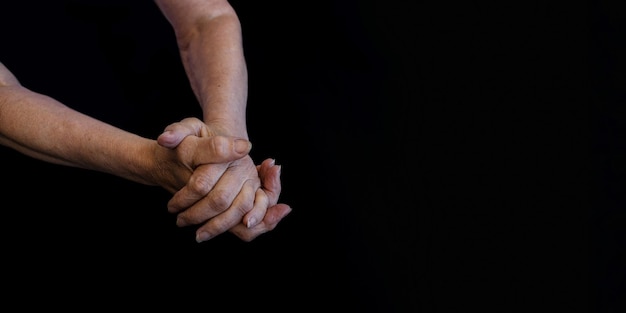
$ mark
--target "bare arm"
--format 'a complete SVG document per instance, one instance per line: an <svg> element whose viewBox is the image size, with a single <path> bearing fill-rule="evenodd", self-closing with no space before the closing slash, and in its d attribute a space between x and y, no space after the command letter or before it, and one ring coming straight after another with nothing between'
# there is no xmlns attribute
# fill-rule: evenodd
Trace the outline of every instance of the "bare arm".
<svg viewBox="0 0 626 313"><path fill-rule="evenodd" d="M135 161L151 159L132 157L151 153L152 146L150 140L125 131L87 116L68 107L53 98L34 92L22 86L15 77L4 65L0 63L0 143L35 158L52 163L100 171L115 174L134 181L146 184L154 184L145 179L144 167L150 165Z"/></svg>
<svg viewBox="0 0 626 313"><path fill-rule="evenodd" d="M174 29L182 60L193 90L203 111L203 121L209 125L219 125L220 132L233 136L248 138L245 116L247 96L247 70L243 53L241 29L239 20L234 10L226 0L156 0L157 4Z"/></svg>
<svg viewBox="0 0 626 313"><path fill-rule="evenodd" d="M205 133L209 135L221 135L248 138L246 123L246 112L248 85L248 75L243 50L241 27L237 14L227 0L155 0L165 17L173 27L185 71L202 110ZM261 188L259 174L263 168L258 171L249 155L240 159L224 166L219 165L199 166L194 172L190 182L199 181L204 184L189 184L173 195L168 205L169 212L178 213L177 225L182 226L204 223L197 231L197 241L203 241L209 239L220 233L229 230L244 240L250 240L260 233L249 236L250 231L260 230L256 226L263 227L273 225L269 228L261 228L261 233L272 229L290 210L289 206L277 203L280 186L279 179L273 188ZM215 199L232 205L226 211L219 211L214 208ZM205 178L220 176L219 182ZM267 177L278 176L278 172L274 172ZM271 165L272 171L278 171L277 167ZM262 217L262 222L257 225Z"/></svg>
<svg viewBox="0 0 626 313"><path fill-rule="evenodd" d="M249 143L245 141L248 148L237 152L235 148L236 138L219 136L208 137L201 140L191 137L181 143L179 148L173 150L158 144L156 140L147 139L88 116L72 109L52 98L32 91L21 85L17 78L0 62L0 144L14 149L22 153L46 162L109 173L142 184L160 186L171 192L177 191L185 185L195 167L200 164L231 161L245 156L249 150Z"/></svg>

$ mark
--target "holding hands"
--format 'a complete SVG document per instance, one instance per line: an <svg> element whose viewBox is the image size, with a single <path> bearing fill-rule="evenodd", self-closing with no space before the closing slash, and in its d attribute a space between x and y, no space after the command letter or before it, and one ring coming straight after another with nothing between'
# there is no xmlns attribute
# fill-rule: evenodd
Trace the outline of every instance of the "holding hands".
<svg viewBox="0 0 626 313"><path fill-rule="evenodd" d="M248 154L251 148L246 128L247 72L243 51L241 28L237 14L227 0L155 0L156 4L173 28L185 71L203 113L202 119L188 118L170 125L156 140L145 138L75 110L56 99L23 86L8 68L0 62L0 145L8 147L26 155L46 162L108 173L141 184L163 187L174 195L168 203L168 211L177 215L177 225L181 227L197 225L196 241L202 242L228 231L245 241L250 241L275 227L291 210L290 206L277 202L281 192L280 167L270 158L256 165ZM60 76L64 73L47 73Z"/></svg>
<svg viewBox="0 0 626 313"><path fill-rule="evenodd" d="M257 166L248 154L251 146L247 140L213 134L208 125L196 118L189 118L169 125L157 139L158 144L172 150L165 159L171 160L169 169L164 168L162 187L175 194L168 204L168 211L177 214L177 225L181 227L193 225L201 225L196 232L196 240L200 242L210 239L224 232L229 231L244 241L250 241L262 234L275 228L279 221L291 211L290 206L277 202L281 191L280 168L273 159L267 159Z"/></svg>

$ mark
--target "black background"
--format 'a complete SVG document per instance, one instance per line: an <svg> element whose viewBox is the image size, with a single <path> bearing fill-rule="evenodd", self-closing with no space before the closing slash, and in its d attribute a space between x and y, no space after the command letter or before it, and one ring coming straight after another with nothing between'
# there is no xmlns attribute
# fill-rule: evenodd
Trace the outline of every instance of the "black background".
<svg viewBox="0 0 626 313"><path fill-rule="evenodd" d="M294 211L272 231L247 244L227 233L201 245L194 242L194 229L179 229L165 207L170 195L156 187L141 186L108 175L42 163L3 148L3 237L6 300L28 298L18 304L26 308L44 303L50 307L173 308L292 311L337 309L358 312L464 312L472 310L506 312L617 312L624 304L624 195L624 8L608 2L554 4L527 1L519 3L368 1L237 1L232 1L242 23L249 74L248 126L256 162L272 156L283 166L281 201L290 204ZM0 59L28 88L51 96L80 111L143 136L155 138L167 124L200 113L184 73L170 26L151 1L24 1L0 8L2 35Z"/></svg>

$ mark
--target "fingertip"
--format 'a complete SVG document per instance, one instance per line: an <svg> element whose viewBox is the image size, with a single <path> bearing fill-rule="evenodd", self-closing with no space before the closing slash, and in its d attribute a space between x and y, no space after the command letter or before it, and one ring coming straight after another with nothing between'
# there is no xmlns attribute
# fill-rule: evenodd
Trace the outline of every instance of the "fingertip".
<svg viewBox="0 0 626 313"><path fill-rule="evenodd" d="M282 219L292 212L292 208L290 206L283 203L280 203L275 205L270 208L268 214L265 216L268 218L268 222L271 224L277 223Z"/></svg>
<svg viewBox="0 0 626 313"><path fill-rule="evenodd" d="M177 227L184 227L188 225L188 224L185 219L179 216L178 218L177 216L176 223Z"/></svg>
<svg viewBox="0 0 626 313"><path fill-rule="evenodd" d="M188 135L174 130L167 130L157 137L157 141L161 146L172 149L177 147L185 138Z"/></svg>
<svg viewBox="0 0 626 313"><path fill-rule="evenodd" d="M273 158L267 158L259 165L262 170L266 170L270 169L273 165L275 161Z"/></svg>
<svg viewBox="0 0 626 313"><path fill-rule="evenodd" d="M252 147L252 143L250 141L243 139L235 139L234 145L235 151L236 152L243 155L247 154L251 151Z"/></svg>
<svg viewBox="0 0 626 313"><path fill-rule="evenodd" d="M272 167L275 163L275 159L271 158L267 158L263 163L262 162L263 168L266 172L271 170Z"/></svg>
<svg viewBox="0 0 626 313"><path fill-rule="evenodd" d="M174 141L173 139L172 132L167 130L165 131L157 137L157 141L159 145L164 146L162 147L172 148L174 147L173 142Z"/></svg>
<svg viewBox="0 0 626 313"><path fill-rule="evenodd" d="M275 160L276 159L266 159L266 160L262 162L260 171L261 171L267 176L272 178L280 174L282 166L280 165L276 165Z"/></svg>
<svg viewBox="0 0 626 313"><path fill-rule="evenodd" d="M248 227L246 228L251 228L257 225L258 224L256 218L254 217L250 217L247 221L246 226Z"/></svg>
<svg viewBox="0 0 626 313"><path fill-rule="evenodd" d="M291 206L287 205L284 205L285 207L284 211L283 216L284 217L288 215L292 212L292 210Z"/></svg>
<svg viewBox="0 0 626 313"><path fill-rule="evenodd" d="M211 237L209 233L202 231L203 232L199 232L196 234L196 238L195 238L197 243L201 243L210 239Z"/></svg>
<svg viewBox="0 0 626 313"><path fill-rule="evenodd" d="M280 176L282 172L282 165L279 165L275 166L276 170L275 170L278 177L280 177Z"/></svg>

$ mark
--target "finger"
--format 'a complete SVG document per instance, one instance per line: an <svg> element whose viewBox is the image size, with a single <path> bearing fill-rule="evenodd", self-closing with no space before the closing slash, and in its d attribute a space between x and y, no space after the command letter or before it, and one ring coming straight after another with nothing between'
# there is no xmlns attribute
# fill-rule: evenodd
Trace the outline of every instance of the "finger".
<svg viewBox="0 0 626 313"><path fill-rule="evenodd" d="M200 166L195 169L186 185L173 195L168 203L167 208L170 213L178 213L190 207L206 196L214 187L220 178L228 169L228 165L224 164L209 164Z"/></svg>
<svg viewBox="0 0 626 313"><path fill-rule="evenodd" d="M271 206L277 204L280 194L282 189L281 184L280 176L282 167L279 165L275 165L275 161L272 159L267 159L262 163L259 171L259 175L261 179L262 187L269 199L269 205Z"/></svg>
<svg viewBox="0 0 626 313"><path fill-rule="evenodd" d="M249 242L261 235L274 229L282 219L292 211L292 209L288 204L279 203L269 208L263 220L255 226L251 228L249 228L241 222L229 230L233 234L245 242Z"/></svg>
<svg viewBox="0 0 626 313"><path fill-rule="evenodd" d="M241 214L236 222L241 222L243 215L253 207L255 192L260 186L260 181L257 179L244 179L231 167L217 182L211 191L207 193L198 201L182 212L178 213L176 224L180 227L204 223L208 220L229 210L233 207L238 208L235 202L238 198L246 197L250 203L245 212ZM248 185L252 185L252 189L244 188Z"/></svg>
<svg viewBox="0 0 626 313"><path fill-rule="evenodd" d="M260 164L256 166L257 168L257 172L258 172L260 177L262 177L266 175L268 169L275 165L275 159L269 158L267 159L266 159Z"/></svg>
<svg viewBox="0 0 626 313"><path fill-rule="evenodd" d="M232 137L220 136L210 136L212 137L196 138L195 144L197 145L193 157L193 164L197 165L211 163L222 163L231 162L246 156L250 151L252 147L251 142L245 139Z"/></svg>
<svg viewBox="0 0 626 313"><path fill-rule="evenodd" d="M167 126L162 134L157 137L157 142L162 146L172 149L179 145L186 136L192 135L200 137L202 133L202 128L204 125L202 121L196 118L186 118L179 122L173 123Z"/></svg>
<svg viewBox="0 0 626 313"><path fill-rule="evenodd" d="M244 215L253 208L255 191L258 187L256 183L252 180L247 180L237 197L233 202L233 204L224 212L212 218L206 223L196 230L196 241L199 242L205 241L215 237L227 231L242 221Z"/></svg>
<svg viewBox="0 0 626 313"><path fill-rule="evenodd" d="M261 189L257 189L255 196L253 208L244 216L243 221L245 225L249 228L256 226L260 222L262 221L266 213L269 206L269 200L265 192Z"/></svg>

